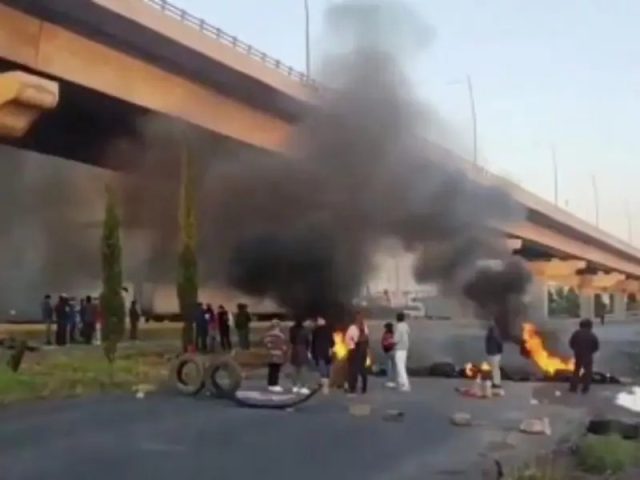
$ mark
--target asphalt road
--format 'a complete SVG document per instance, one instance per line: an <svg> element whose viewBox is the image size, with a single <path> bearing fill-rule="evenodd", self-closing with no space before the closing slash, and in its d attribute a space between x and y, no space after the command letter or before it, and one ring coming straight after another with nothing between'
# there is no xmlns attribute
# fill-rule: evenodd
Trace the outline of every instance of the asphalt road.
<svg viewBox="0 0 640 480"><path fill-rule="evenodd" d="M372 413L364 418L349 415L347 398L337 393L328 398L318 396L293 412L242 409L224 401L205 397L189 398L166 392L153 394L139 401L131 395L107 396L10 407L0 412L0 479L5 480L99 480L152 478L156 480L193 479L223 479L388 480L416 480L448 478L478 480L480 467L487 463L487 456L499 455L506 461L521 462L535 452L550 446L569 431L579 430L598 402L611 402L613 388L599 387L588 397L554 394L555 385L506 384L507 397L491 400L471 400L456 394L454 388L458 381L415 378L411 395L385 390L377 379L368 395L350 402L365 402L372 406ZM553 429L553 437L523 435L516 431L522 419L550 416ZM449 416L456 411L468 412L481 422L480 426L463 428L449 425ZM401 409L407 417L403 422L390 422L382 419L387 409ZM534 406L530 398L541 398Z"/></svg>
<svg viewBox="0 0 640 480"><path fill-rule="evenodd" d="M586 419L600 400L596 410L609 410L614 388L606 386L597 387L589 398L560 395L567 386L520 384L508 384L506 398L488 401L469 400L454 393L455 381L432 379L414 379L411 395L388 391L376 380L364 401L373 406L371 416L358 418L348 414L348 400L338 393L327 399L319 396L292 413L242 409L223 401L206 398L185 398L169 392L152 394L140 401L129 395L107 396L6 407L0 413L0 480L99 480L152 478L158 480L182 478L197 479L273 479L338 480L347 479L414 480L432 478L479 479L479 464L487 463L484 456L505 443L505 435L515 435L507 448L512 456L524 458L532 452L550 446L553 440ZM480 356L482 351L482 330L474 327L459 328L452 325L414 327L413 360L447 354L457 358ZM512 433L523 419L544 416L552 418L554 437L527 437ZM612 327L600 332L609 349L636 336L637 327ZM455 411L471 412L484 426L463 429L449 425L448 417ZM382 417L387 409L400 409L406 413L406 421L399 423L384 421ZM534 405L530 400L538 396L544 399Z"/></svg>

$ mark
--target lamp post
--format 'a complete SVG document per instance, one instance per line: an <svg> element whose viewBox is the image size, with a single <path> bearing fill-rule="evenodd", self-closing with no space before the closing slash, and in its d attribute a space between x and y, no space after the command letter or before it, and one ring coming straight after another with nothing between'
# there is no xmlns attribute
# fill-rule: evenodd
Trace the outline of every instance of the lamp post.
<svg viewBox="0 0 640 480"><path fill-rule="evenodd" d="M627 227L628 241L631 245L633 242L633 234L632 221L631 212L630 212L628 200L626 198L625 203L625 211L627 222Z"/></svg>
<svg viewBox="0 0 640 480"><path fill-rule="evenodd" d="M594 199L595 213L595 221L596 227L600 228L599 227L600 225L599 218L599 199L597 182L596 177L595 175L592 175L592 183Z"/></svg>
<svg viewBox="0 0 640 480"><path fill-rule="evenodd" d="M554 202L557 207L559 200L558 181L558 166L557 162L555 146L553 145L551 146L552 164L553 162L554 185Z"/></svg>
<svg viewBox="0 0 640 480"><path fill-rule="evenodd" d="M471 76L467 74L466 80L469 97L471 113L472 120L473 136L473 161L474 165L478 165L478 156L477 133L477 122L475 100L473 86Z"/></svg>
<svg viewBox="0 0 640 480"><path fill-rule="evenodd" d="M310 15L309 0L304 0L305 24L305 56L306 74L309 79L311 75L311 63L310 40Z"/></svg>

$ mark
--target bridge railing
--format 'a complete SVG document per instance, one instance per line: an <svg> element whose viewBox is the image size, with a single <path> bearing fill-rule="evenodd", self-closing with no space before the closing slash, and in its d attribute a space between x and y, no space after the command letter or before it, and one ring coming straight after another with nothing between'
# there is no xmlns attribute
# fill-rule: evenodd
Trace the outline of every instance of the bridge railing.
<svg viewBox="0 0 640 480"><path fill-rule="evenodd" d="M318 83L306 74L297 70L292 67L234 36L216 26L212 25L202 18L198 17L179 7L167 0L142 0L146 3L158 9L165 14L179 20L189 26L195 28L201 32L214 38L271 67L303 83L312 85L318 87Z"/></svg>

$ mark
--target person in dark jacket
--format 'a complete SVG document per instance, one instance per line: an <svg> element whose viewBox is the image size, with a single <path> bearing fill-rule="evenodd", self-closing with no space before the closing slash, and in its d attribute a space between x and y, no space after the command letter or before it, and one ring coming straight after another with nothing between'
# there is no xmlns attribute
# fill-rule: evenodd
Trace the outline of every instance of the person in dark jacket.
<svg viewBox="0 0 640 480"><path fill-rule="evenodd" d="M308 369L310 361L310 353L311 339L308 331L301 318L296 318L289 331L289 339L291 347L291 363L294 368L294 381L293 392L305 395L310 393L309 389L304 385L305 381L306 371Z"/></svg>
<svg viewBox="0 0 640 480"><path fill-rule="evenodd" d="M570 347L574 353L575 364L570 386L570 392L577 393L578 383L582 383L582 393L587 394L590 388L593 369L593 358L599 349L599 342L598 338L593 332L593 322L589 319L584 319L580 321L579 328L572 335L569 342Z"/></svg>
<svg viewBox="0 0 640 480"><path fill-rule="evenodd" d="M140 310L139 310L137 302L134 298L130 304L129 310L130 332L130 340L134 341L138 340L138 328L141 316Z"/></svg>
<svg viewBox="0 0 640 480"><path fill-rule="evenodd" d="M46 294L43 299L41 303L41 318L45 325L45 342L47 345L51 345L52 341L51 335L52 325L54 318L54 309L51 302L51 295Z"/></svg>
<svg viewBox="0 0 640 480"><path fill-rule="evenodd" d="M223 305L219 305L217 315L217 320L220 337L221 349L224 351L228 351L232 350L232 344L230 336L230 324L228 311L226 309Z"/></svg>
<svg viewBox="0 0 640 480"><path fill-rule="evenodd" d="M280 371L287 358L287 352L288 352L286 336L282 331L278 320L273 320L271 327L264 337L264 343L269 353L267 382L269 391L277 393L283 392L283 388L279 384Z"/></svg>
<svg viewBox="0 0 640 480"><path fill-rule="evenodd" d="M322 389L324 394L329 394L329 382L331 361L334 344L333 333L330 327L326 323L324 318L319 317L312 333L311 352L313 359L321 378Z"/></svg>
<svg viewBox="0 0 640 480"><path fill-rule="evenodd" d="M202 303L198 302L195 307L194 314L194 318L196 345L197 350L203 353L207 351L207 342L209 333L208 330L209 327L206 315L205 310Z"/></svg>
<svg viewBox="0 0 640 480"><path fill-rule="evenodd" d="M251 317L246 304L241 303L237 305L237 312L234 319L235 327L237 332L240 349L245 350L249 350L250 346L250 329Z"/></svg>
<svg viewBox="0 0 640 480"><path fill-rule="evenodd" d="M215 352L217 323L215 311L210 303L205 304L205 316L208 326L208 333L209 331L208 340L208 352Z"/></svg>
<svg viewBox="0 0 640 480"><path fill-rule="evenodd" d="M97 306L94 304L91 296L87 296L84 301L84 309L81 313L81 335L86 345L91 344L96 330L97 314Z"/></svg>
<svg viewBox="0 0 640 480"><path fill-rule="evenodd" d="M67 331L68 311L68 307L66 298L64 295L60 295L54 309L55 316L56 320L56 324L55 341L57 346L62 346L67 344Z"/></svg>

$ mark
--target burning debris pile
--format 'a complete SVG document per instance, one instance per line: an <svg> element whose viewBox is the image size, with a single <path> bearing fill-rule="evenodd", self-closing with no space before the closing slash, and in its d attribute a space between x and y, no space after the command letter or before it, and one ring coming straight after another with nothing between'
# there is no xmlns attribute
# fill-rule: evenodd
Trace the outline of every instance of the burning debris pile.
<svg viewBox="0 0 640 480"><path fill-rule="evenodd" d="M525 321L522 326L520 346L522 355L532 360L538 369L538 373L518 372L501 366L501 373L502 379L512 381L538 381L569 382L574 368L574 359L570 358L564 359L554 355L547 350L542 336L534 324ZM441 362L431 366L427 371L430 376L434 376L450 378L463 378L482 381L491 379L492 368L486 361L479 364L468 363L458 369L452 364L446 364ZM600 384L620 384L621 380L611 374L599 372L594 372L592 376L593 383Z"/></svg>

